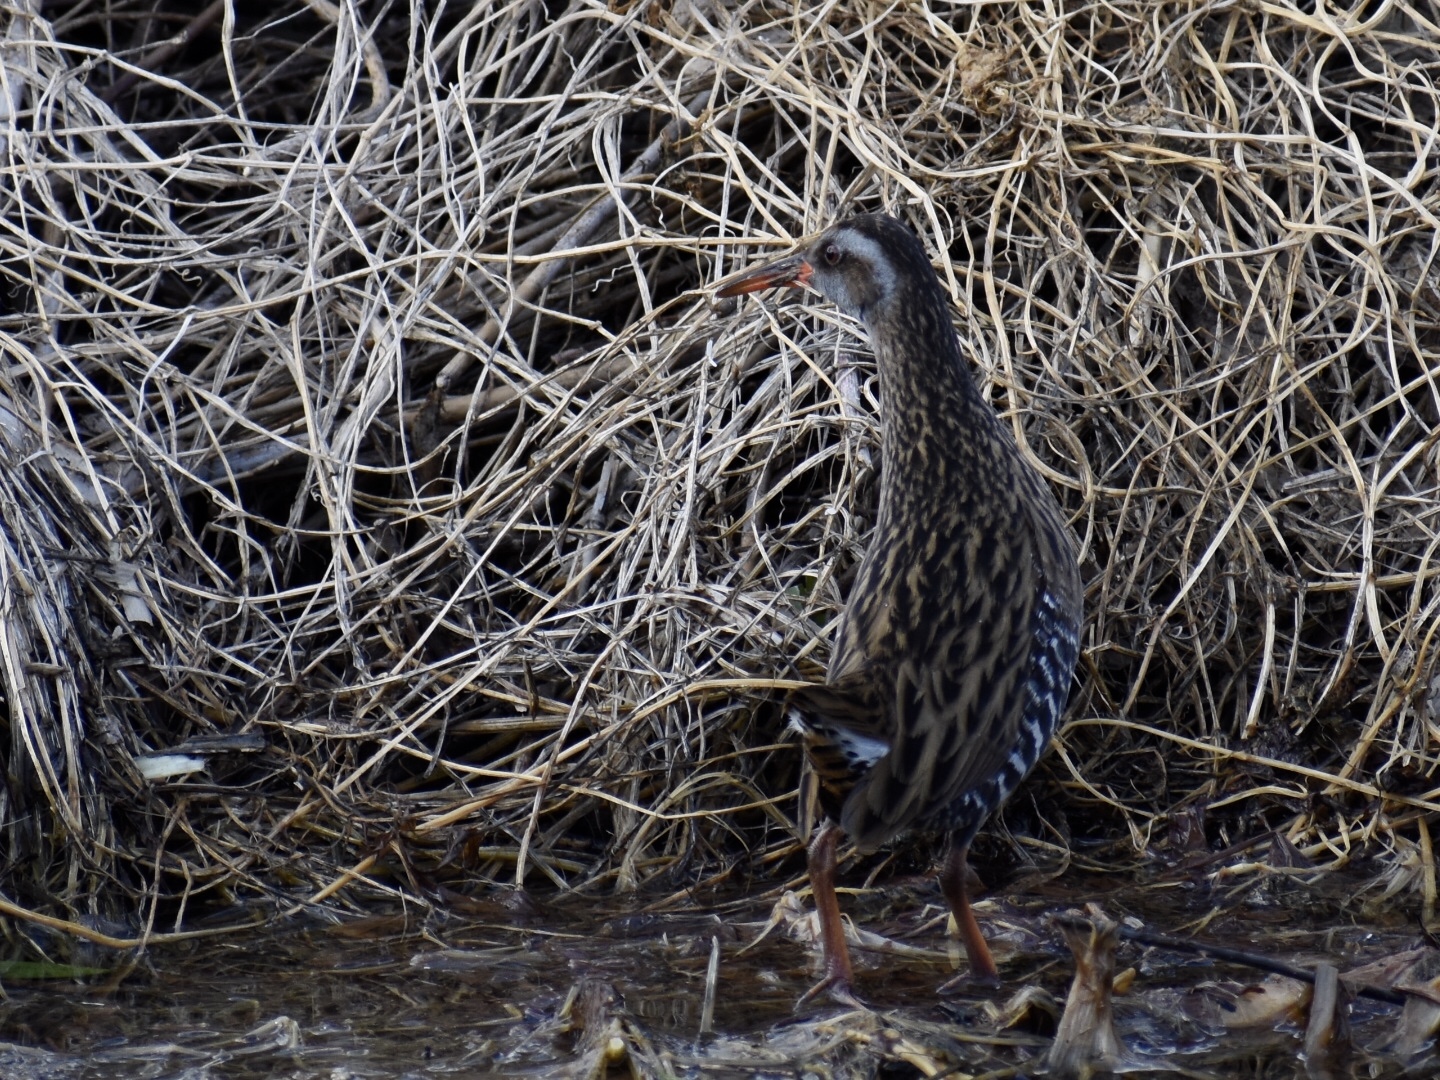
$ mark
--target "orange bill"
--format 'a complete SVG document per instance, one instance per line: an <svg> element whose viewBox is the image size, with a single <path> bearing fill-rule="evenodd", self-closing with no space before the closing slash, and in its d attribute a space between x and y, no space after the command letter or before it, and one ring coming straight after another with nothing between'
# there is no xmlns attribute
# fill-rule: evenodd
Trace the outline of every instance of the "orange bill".
<svg viewBox="0 0 1440 1080"><path fill-rule="evenodd" d="M748 272L717 290L718 297L731 297L776 286L785 287L800 287L808 284L813 268L801 255L796 254L763 265Z"/></svg>

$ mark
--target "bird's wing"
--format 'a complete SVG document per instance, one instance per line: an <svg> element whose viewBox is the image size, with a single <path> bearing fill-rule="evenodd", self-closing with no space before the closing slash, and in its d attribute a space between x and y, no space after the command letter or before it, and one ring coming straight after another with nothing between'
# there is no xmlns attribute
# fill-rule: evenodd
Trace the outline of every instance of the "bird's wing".
<svg viewBox="0 0 1440 1080"><path fill-rule="evenodd" d="M890 749L851 794L844 807L842 826L861 850L873 849L913 825L930 822L948 827L959 802L1002 772L1015 749L1026 704L1026 684L1033 649L1038 577L1033 544L1017 537L1007 554L1025 561L995 568L981 579L960 583L950 598L956 607L936 623L929 641L893 662L891 677L882 684L892 688L886 710L892 718Z"/></svg>

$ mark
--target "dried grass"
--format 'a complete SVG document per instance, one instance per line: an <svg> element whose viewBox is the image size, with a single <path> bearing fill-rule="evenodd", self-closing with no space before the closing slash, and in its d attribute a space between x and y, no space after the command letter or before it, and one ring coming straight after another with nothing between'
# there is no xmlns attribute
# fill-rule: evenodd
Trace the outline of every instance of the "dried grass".
<svg viewBox="0 0 1440 1080"><path fill-rule="evenodd" d="M912 222L939 257L978 376L1073 513L1088 582L1085 654L1061 748L1028 790L1056 830L1143 850L1164 838L1154 825L1206 808L1211 842L1283 836L1327 866L1376 841L1435 879L1425 814L1440 808L1436 445L1440 427L1436 156L1440 35L1429 7L1115 3L1062 12L1040 4L721 4L701 0L393 6L296 3L261 21L221 4L175 49L157 48L191 19L142 2L29 4L6 27L0 403L3 626L5 893L24 909L125 916L148 933L238 898L355 909L386 895L428 900L479 881L546 881L571 889L685 888L765 869L796 851L796 752L780 740L782 687L818 675L873 508L876 425L870 362L852 328L822 303L711 308L707 287L722 275L853 208L890 208ZM135 761L173 749L207 758L207 772L146 783Z"/></svg>

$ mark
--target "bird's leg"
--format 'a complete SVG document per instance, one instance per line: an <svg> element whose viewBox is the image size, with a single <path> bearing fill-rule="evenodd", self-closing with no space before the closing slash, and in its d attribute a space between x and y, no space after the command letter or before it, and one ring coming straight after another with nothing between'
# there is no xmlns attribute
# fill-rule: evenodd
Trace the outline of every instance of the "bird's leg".
<svg viewBox="0 0 1440 1080"><path fill-rule="evenodd" d="M954 836L940 876L940 884L955 920L959 937L968 956L971 977L988 982L998 982L998 973L993 957L976 920L968 898L968 843Z"/></svg>
<svg viewBox="0 0 1440 1080"><path fill-rule="evenodd" d="M820 924L820 935L824 965L824 978L801 998L796 1007L803 1005L823 992L828 992L832 999L846 1005L859 1005L851 990L853 975L835 890L836 850L841 833L840 827L827 817L816 831L808 848L808 870L812 894Z"/></svg>

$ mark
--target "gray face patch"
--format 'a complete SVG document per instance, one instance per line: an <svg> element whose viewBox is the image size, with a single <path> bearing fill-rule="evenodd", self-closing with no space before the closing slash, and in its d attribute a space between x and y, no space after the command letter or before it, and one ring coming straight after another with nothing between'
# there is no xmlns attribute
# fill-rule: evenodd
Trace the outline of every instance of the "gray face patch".
<svg viewBox="0 0 1440 1080"><path fill-rule="evenodd" d="M870 236L851 230L844 230L842 246L856 262L864 264L866 273L875 284L877 293L882 297L890 295L896 288L896 272L890 260L879 243Z"/></svg>
<svg viewBox="0 0 1440 1080"><path fill-rule="evenodd" d="M863 318L867 311L872 310L895 292L899 281L896 269L880 244L873 238L859 231L840 226L828 233L811 249L812 283L829 299L849 315ZM824 249L831 244L837 245L846 256L837 267L829 266L823 256Z"/></svg>

